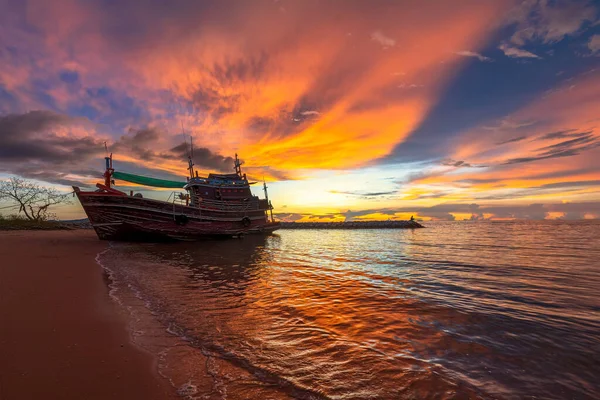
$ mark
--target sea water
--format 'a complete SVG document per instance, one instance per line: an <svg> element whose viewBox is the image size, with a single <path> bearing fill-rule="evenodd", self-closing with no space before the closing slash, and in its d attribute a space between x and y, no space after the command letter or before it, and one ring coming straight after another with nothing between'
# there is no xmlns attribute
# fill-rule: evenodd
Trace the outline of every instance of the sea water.
<svg viewBox="0 0 600 400"><path fill-rule="evenodd" d="M600 221L534 221L530 222L466 222L426 223L426 230L282 230L272 236L202 242L150 244L114 243L97 258L112 276L111 294L129 314L133 341L157 356L159 371L183 398L273 399L304 398L308 399L491 398L600 399Z"/></svg>

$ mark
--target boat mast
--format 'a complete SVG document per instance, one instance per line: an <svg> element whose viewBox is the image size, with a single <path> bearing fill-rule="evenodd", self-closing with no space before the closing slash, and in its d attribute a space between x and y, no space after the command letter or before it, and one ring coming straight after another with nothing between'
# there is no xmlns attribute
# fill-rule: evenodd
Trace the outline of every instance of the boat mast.
<svg viewBox="0 0 600 400"><path fill-rule="evenodd" d="M193 138L190 134L190 149L188 152L188 169L190 174L190 178L194 178L194 165L195 165L193 161ZM183 123L181 121L182 133L184 139L184 143L186 146L186 151L187 149L187 141L185 138L185 133Z"/></svg>
<svg viewBox="0 0 600 400"><path fill-rule="evenodd" d="M104 174L105 182L105 186L110 189L111 187L112 176L114 171L112 163L112 153L108 154L108 149L106 141L105 144L106 155L105 160L105 166L106 168Z"/></svg>
<svg viewBox="0 0 600 400"><path fill-rule="evenodd" d="M273 213L272 214L273 207L270 201L269 201L266 182L263 177L263 189L265 194L265 198L270 212L270 216L271 222L274 222Z"/></svg>
<svg viewBox="0 0 600 400"><path fill-rule="evenodd" d="M242 162L239 160L238 155L239 154L235 153L235 171L238 176L238 177L246 179L244 178L246 177L242 175L241 168Z"/></svg>

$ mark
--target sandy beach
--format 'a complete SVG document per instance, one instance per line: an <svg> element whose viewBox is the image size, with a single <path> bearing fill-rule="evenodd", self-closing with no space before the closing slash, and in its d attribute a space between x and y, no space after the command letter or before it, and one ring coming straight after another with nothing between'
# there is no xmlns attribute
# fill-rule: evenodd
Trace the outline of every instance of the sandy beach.
<svg viewBox="0 0 600 400"><path fill-rule="evenodd" d="M87 230L69 231L30 231L0 232L0 399L162 399L174 397L171 387L156 372L154 357L131 344L126 320L118 305L110 299L105 273L95 261L96 255L106 247L108 243L99 241L93 231Z"/></svg>

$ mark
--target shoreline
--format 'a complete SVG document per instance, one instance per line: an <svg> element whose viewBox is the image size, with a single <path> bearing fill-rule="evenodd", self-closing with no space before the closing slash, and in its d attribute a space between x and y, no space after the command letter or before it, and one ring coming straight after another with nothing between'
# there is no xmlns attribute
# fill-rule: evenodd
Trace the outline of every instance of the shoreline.
<svg viewBox="0 0 600 400"><path fill-rule="evenodd" d="M354 221L332 222L286 222L280 221L280 229L353 229L357 230L364 229L418 229L426 227L415 221L395 221ZM0 224L0 232L5 231L19 231L23 230L27 231L44 230L92 230L93 228L87 219L63 221L19 224L12 226L10 223Z"/></svg>
<svg viewBox="0 0 600 400"><path fill-rule="evenodd" d="M97 255L107 247L107 243L98 240L93 230L55 230L51 231L0 231L0 398L8 400L16 399L71 398L101 399L114 398L141 399L177 399L172 386L157 373L157 361L154 356L135 345L132 340L126 315L110 297L105 270L96 262Z"/></svg>

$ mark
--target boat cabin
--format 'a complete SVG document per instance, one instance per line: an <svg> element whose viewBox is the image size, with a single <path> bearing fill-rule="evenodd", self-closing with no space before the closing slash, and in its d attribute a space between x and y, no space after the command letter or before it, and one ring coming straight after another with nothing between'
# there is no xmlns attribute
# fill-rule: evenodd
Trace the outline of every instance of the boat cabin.
<svg viewBox="0 0 600 400"><path fill-rule="evenodd" d="M220 174L210 173L206 178L197 176L199 175L193 171L193 164L190 159L190 176L187 184L183 187L190 192L191 204L194 205L203 200L214 200L240 202L258 201L258 196L254 196L251 191L249 186L256 182L248 182L246 175L241 173L241 163L236 154L235 163L236 174Z"/></svg>

